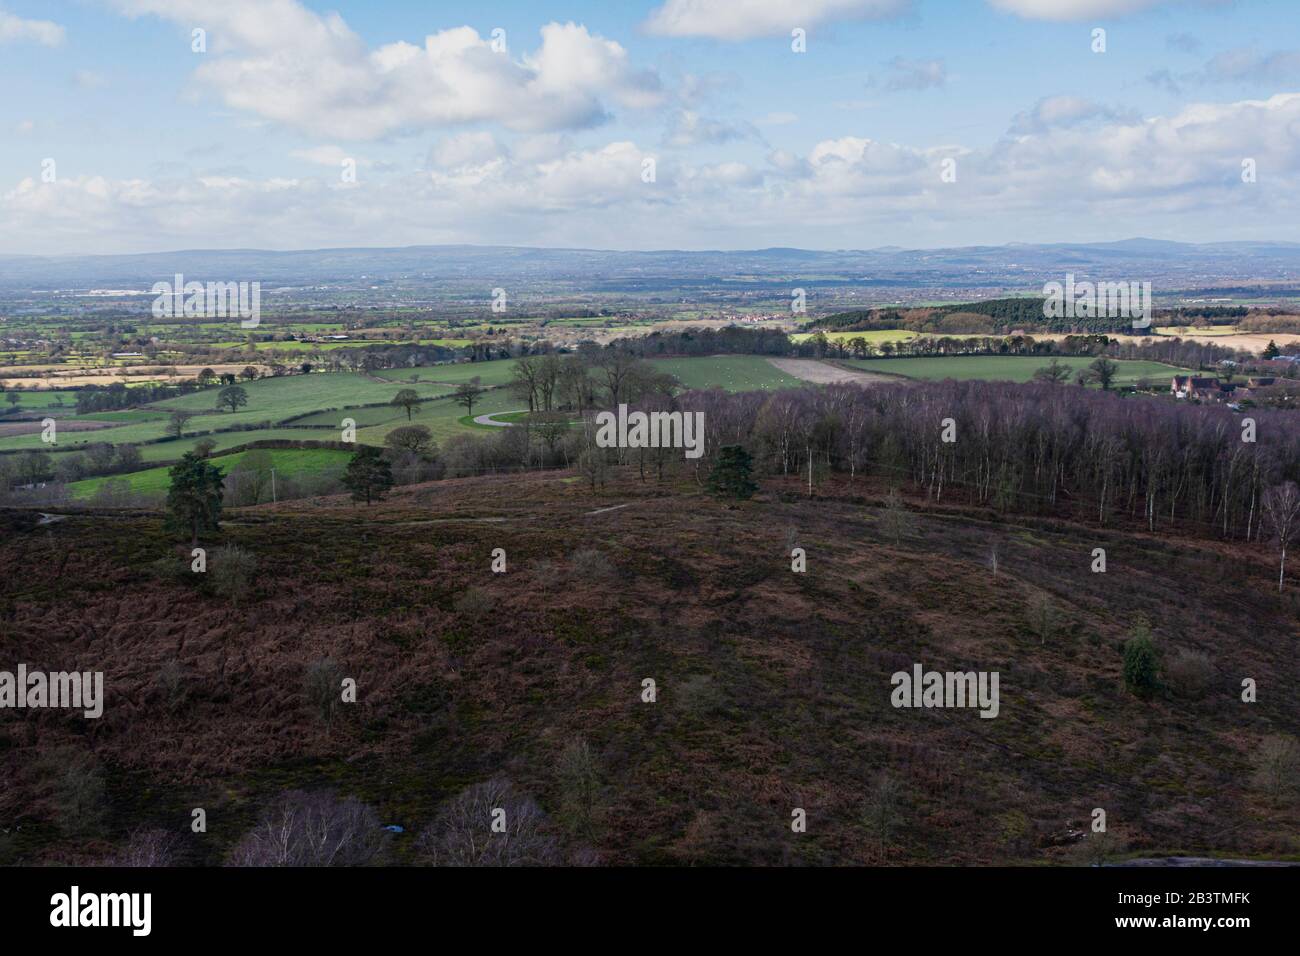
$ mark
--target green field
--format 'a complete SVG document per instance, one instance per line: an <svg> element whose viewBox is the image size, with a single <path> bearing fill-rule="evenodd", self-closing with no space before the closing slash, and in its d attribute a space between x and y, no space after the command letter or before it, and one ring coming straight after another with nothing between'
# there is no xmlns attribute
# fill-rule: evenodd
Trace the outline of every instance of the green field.
<svg viewBox="0 0 1300 956"><path fill-rule="evenodd" d="M76 392L69 390L17 390L11 386L0 391L4 393L0 398L4 409L16 408L25 412L69 411L76 407ZM18 405L14 406L7 400L8 392L15 392L20 398ZM62 406L56 403L62 398Z"/></svg>
<svg viewBox="0 0 1300 956"><path fill-rule="evenodd" d="M250 403L238 413L212 411L218 388L172 399L147 408L100 413L85 418L116 423L115 427L89 432L64 432L56 449L41 444L39 433L0 438L0 449L40 448L61 455L73 453L92 442L137 443L144 462L173 463L202 440L213 440L217 452L258 440L339 441L344 418L355 420L358 442L379 446L391 430L409 424L405 411L387 404L399 388L414 387L424 400L409 422L426 426L440 444L459 434L488 434L496 429L472 424L462 406L449 399L454 384L479 377L484 385L499 386L510 381L511 359L383 371L370 375L355 373L322 373L266 379L244 384ZM674 375L686 388L720 387L730 391L762 391L803 387L806 383L777 369L764 356L726 355L722 356L652 359L656 368ZM1049 360L1039 357L999 356L846 360L843 365L903 377L937 380L945 378L1026 381ZM285 477L339 467L347 452L277 449L273 453ZM1146 379L1160 381L1184 370L1153 362L1120 362L1116 382L1124 385ZM484 393L473 409L474 415L518 413L525 403L506 388L494 387ZM166 490L166 467L154 467L125 477L133 492L153 496ZM178 407L196 412L183 439L162 441L169 412ZM106 478L91 478L71 485L75 497L89 498ZM1072 372L1092 362L1087 356L1060 359ZM52 393L22 393L45 401L51 401ZM239 457L219 459L228 470ZM72 405L76 395L64 392L65 405ZM292 417L296 420L286 425L275 424ZM266 423L275 427L246 427Z"/></svg>
<svg viewBox="0 0 1300 956"><path fill-rule="evenodd" d="M248 395L249 403L236 413L215 411L215 404L220 388L216 387L151 405L156 417L137 411L119 427L88 432L68 432L59 437L58 450L64 450L96 442L141 443L165 437L167 418L172 410L183 409L196 413L185 429L187 435L245 426L279 423L288 418L322 410L390 401L403 384L386 381L376 381L358 373L318 373L240 383ZM0 451L45 447L37 434L0 438ZM448 393L445 385L422 382L412 387L424 397Z"/></svg>
<svg viewBox="0 0 1300 956"><path fill-rule="evenodd" d="M1050 358L1030 356L954 356L888 359L847 360L842 364L862 370L925 380L972 379L995 381L1028 382L1032 379L1036 370L1049 364ZM1188 374L1188 370L1150 361L1118 361L1119 369L1114 380L1116 384L1133 384L1145 379L1158 380L1169 378L1176 374ZM1070 368L1072 374L1088 366L1094 358L1069 356L1059 358L1060 363Z"/></svg>
<svg viewBox="0 0 1300 956"><path fill-rule="evenodd" d="M452 386L466 382L476 377L486 386L507 384L511 378L512 358L491 361L424 366L402 369L388 369L378 370L373 373L375 377L398 383L444 383Z"/></svg>
<svg viewBox="0 0 1300 956"><path fill-rule="evenodd" d="M333 473L341 475L351 456L349 452L332 449L267 449L278 478L291 478L306 474L321 475ZM154 497L165 497L169 486L169 467L159 467L123 475L91 478L72 483L68 487L73 498L83 500L92 497L107 481L125 481L132 494ZM212 459L212 463L228 474L249 452L242 452Z"/></svg>
<svg viewBox="0 0 1300 956"><path fill-rule="evenodd" d="M460 419L467 414L464 407L448 399L424 404L419 412L415 413L410 423L428 426L435 440L441 442L455 434L478 433L482 427L462 424ZM367 444L381 445L385 436L394 429L408 424L405 412L400 409L357 409L353 415L358 424L357 441ZM505 389L493 389L483 394L473 408L473 416L517 410L521 407L520 399L512 395ZM388 412L386 416L366 415L367 412Z"/></svg>

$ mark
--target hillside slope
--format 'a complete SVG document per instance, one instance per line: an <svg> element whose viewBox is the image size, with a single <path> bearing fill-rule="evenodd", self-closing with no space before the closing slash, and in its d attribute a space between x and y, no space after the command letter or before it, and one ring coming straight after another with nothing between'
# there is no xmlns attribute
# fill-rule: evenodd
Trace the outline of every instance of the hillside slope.
<svg viewBox="0 0 1300 956"><path fill-rule="evenodd" d="M0 846L0 863L93 858L142 825L186 829L193 806L208 810L208 833L186 836L187 861L216 863L280 789L328 787L371 803L383 820L416 830L463 787L502 774L563 822L556 758L570 741L586 740L599 768L594 829L566 837L604 863L901 863L1062 862L1097 806L1132 851L1276 857L1297 854L1298 810L1251 787L1252 756L1262 738L1299 727L1294 604L1271 593L1265 560L1220 545L951 511L916 514L914 529L896 540L881 520L881 489L839 482L811 502L773 480L755 501L731 505L703 496L692 481L660 486L623 474L598 495L572 475L549 473L414 485L367 509L335 497L230 512L217 546L235 543L258 559L250 593L236 603L213 594L213 578L188 574L189 555L151 514L79 513L45 526L24 512L0 512L0 669L103 669L108 701L99 721L47 711L7 712L0 721L0 826L23 828ZM1147 615L1166 661L1186 648L1210 658L1204 694L1171 690L1142 701L1123 687L1120 648L1139 614ZM1000 672L1000 715L982 720L975 710L893 708L891 673L925 669ZM67 825L46 759L51 753L90 755L106 773L106 814L88 838ZM303 700L306 667L329 657L359 688L329 731ZM865 799L882 770L901 786L898 828L882 849L863 819ZM1044 643L1028 626L1028 599L1042 592L1060 612L1060 625ZM1259 682L1258 703L1239 701L1244 676ZM1090 572L1092 548L1107 549L1108 573ZM807 573L790 571L791 548L807 550ZM807 833L791 832L792 809L807 810ZM506 551L507 572L491 573L493 548ZM642 702L643 679L656 681L658 701ZM409 859L409 837L399 837L396 858ZM182 693L161 674L181 674Z"/></svg>

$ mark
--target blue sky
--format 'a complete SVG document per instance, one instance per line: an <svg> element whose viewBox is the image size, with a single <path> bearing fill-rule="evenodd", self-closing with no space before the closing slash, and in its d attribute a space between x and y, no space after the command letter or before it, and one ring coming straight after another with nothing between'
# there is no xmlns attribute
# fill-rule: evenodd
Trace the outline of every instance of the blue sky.
<svg viewBox="0 0 1300 956"><path fill-rule="evenodd" d="M853 247L1104 240L1140 235L1201 241L1300 238L1294 198L1300 164L1300 20L1292 3L1257 0L646 0L642 2L301 2L297 0L0 0L0 167L0 251L9 253L116 252L247 245L280 248L458 242L634 248ZM807 31L806 53L790 49L795 27ZM206 51L190 50L195 27L205 29ZM503 29L506 51L491 50L492 30ZM1105 29L1105 53L1092 50L1096 28Z"/></svg>

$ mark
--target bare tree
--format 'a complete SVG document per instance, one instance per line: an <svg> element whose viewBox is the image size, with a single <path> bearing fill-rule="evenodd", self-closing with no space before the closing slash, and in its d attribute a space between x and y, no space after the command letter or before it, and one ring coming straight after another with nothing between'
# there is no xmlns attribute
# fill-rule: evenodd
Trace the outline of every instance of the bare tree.
<svg viewBox="0 0 1300 956"><path fill-rule="evenodd" d="M536 866L557 865L560 861L560 852L547 817L533 799L518 792L508 780L499 777L467 788L445 805L434 823L424 830L417 839L417 849L430 864L437 866Z"/></svg>
<svg viewBox="0 0 1300 956"><path fill-rule="evenodd" d="M883 861L886 846L901 819L901 786L888 772L882 771L875 776L868 791L862 814L863 823L876 842L879 855Z"/></svg>
<svg viewBox="0 0 1300 956"><path fill-rule="evenodd" d="M1300 787L1300 747L1294 737L1279 735L1263 738L1251 760L1255 770L1252 783L1271 798L1278 799L1295 791Z"/></svg>
<svg viewBox="0 0 1300 956"><path fill-rule="evenodd" d="M183 409L178 409L173 411L169 419L167 427L167 433L177 438L181 437L185 428L189 422L194 416L193 412Z"/></svg>
<svg viewBox="0 0 1300 956"><path fill-rule="evenodd" d="M1047 640L1055 634L1060 622L1060 616L1057 608L1048 595L1042 592L1036 592L1029 597L1026 608L1026 618L1031 630L1035 635L1040 637L1040 644L1045 644Z"/></svg>
<svg viewBox="0 0 1300 956"><path fill-rule="evenodd" d="M326 658L315 661L308 665L304 683L304 692L308 703L319 715L324 723L328 735L341 700L342 671L333 660Z"/></svg>
<svg viewBox="0 0 1300 956"><path fill-rule="evenodd" d="M1288 548L1300 530L1300 490L1294 482L1287 482L1266 491L1262 504L1265 517L1272 530L1280 556L1279 581L1279 593L1283 590L1285 575L1285 567Z"/></svg>
<svg viewBox="0 0 1300 956"><path fill-rule="evenodd" d="M895 546L900 545L903 537L912 533L915 529L915 521L906 508L901 497L895 489L891 489L887 496L879 518L882 529L886 535L893 539Z"/></svg>
<svg viewBox="0 0 1300 956"><path fill-rule="evenodd" d="M374 810L354 798L338 799L328 793L310 794L299 791L290 791L282 795L263 814L257 825L240 840L228 858L229 865L256 867L284 867L363 866L377 862L386 844L388 833L381 827Z"/></svg>
<svg viewBox="0 0 1300 956"><path fill-rule="evenodd" d="M111 867L167 867L173 865L180 841L179 836L175 833L160 829L139 829L131 833L124 845L104 861L103 865Z"/></svg>
<svg viewBox="0 0 1300 956"><path fill-rule="evenodd" d="M561 753L556 768L560 786L562 806L566 823L574 832L584 836L590 836L596 827L600 789L598 769L595 758L585 740L572 740Z"/></svg>
<svg viewBox="0 0 1300 956"><path fill-rule="evenodd" d="M408 422L411 421L413 411L418 411L421 407L421 400L419 394L413 389L401 389L396 394L389 404L403 408L406 412L408 416Z"/></svg>

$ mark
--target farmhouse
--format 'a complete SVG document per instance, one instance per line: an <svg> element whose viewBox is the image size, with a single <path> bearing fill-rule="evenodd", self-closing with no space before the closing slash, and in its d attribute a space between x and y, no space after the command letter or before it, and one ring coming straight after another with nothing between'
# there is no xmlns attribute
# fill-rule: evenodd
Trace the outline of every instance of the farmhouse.
<svg viewBox="0 0 1300 956"><path fill-rule="evenodd" d="M1171 383L1170 392L1175 398L1214 402L1226 401L1236 396L1238 386L1220 381L1217 377L1181 376L1175 375Z"/></svg>

